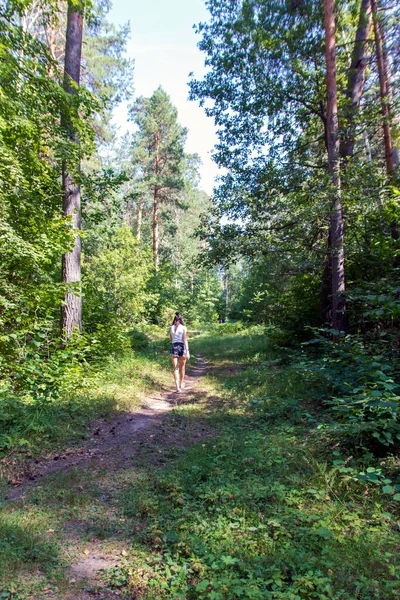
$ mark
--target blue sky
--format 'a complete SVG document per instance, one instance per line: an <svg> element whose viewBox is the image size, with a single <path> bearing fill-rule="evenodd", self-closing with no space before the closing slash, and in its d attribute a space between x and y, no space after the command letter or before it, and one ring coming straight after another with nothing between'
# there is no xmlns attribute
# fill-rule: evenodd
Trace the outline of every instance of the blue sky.
<svg viewBox="0 0 400 600"><path fill-rule="evenodd" d="M200 154L203 164L201 171L201 186L206 192L211 193L217 169L210 157L210 153L216 141L215 130L212 120L207 117L197 103L188 101L188 74L193 71L196 77L201 77L204 73L204 57L197 47L198 38L193 29L193 24L208 20L208 13L202 0L113 0L113 7L107 18L112 22L119 25L130 21L131 35L127 50L129 56L135 59L135 74L134 79L135 95L149 96L160 85L166 90L178 111L178 118L181 124L188 128L187 152ZM125 104L116 109L115 120L120 127L121 133L132 127L127 121Z"/></svg>

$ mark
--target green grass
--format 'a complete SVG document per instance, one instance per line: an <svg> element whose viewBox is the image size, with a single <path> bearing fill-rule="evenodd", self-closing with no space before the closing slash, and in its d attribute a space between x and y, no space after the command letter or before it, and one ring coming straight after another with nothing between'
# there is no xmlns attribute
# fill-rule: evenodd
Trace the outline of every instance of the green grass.
<svg viewBox="0 0 400 600"><path fill-rule="evenodd" d="M368 487L343 474L331 463L333 448L328 447L319 426L323 415L307 398L308 382L300 381L297 373L284 365L287 357L272 355L267 340L262 336L239 335L222 338L200 338L192 343L192 349L213 360L216 367L208 383L208 398L202 406L205 414L219 434L186 451L172 468L146 473L120 493L120 508L141 531L133 539L130 564L113 571L110 581L131 591L139 598L214 599L267 598L386 599L400 597L400 573L397 557L399 539L396 516L397 505L381 493L380 488Z"/></svg>
<svg viewBox="0 0 400 600"><path fill-rule="evenodd" d="M167 415L155 436L140 443L134 462L111 472L97 463L89 474L78 470L43 481L24 501L3 509L2 526L5 545L0 545L0 576L5 594L13 585L13 598L33 597L37 600L45 598L48 585L60 600L78 584L69 582L67 566L91 544L98 554L109 552L124 558L104 573L105 584L129 598L140 600L166 599L201 600L281 599L286 600L391 600L400 596L398 503L382 492L381 485L356 480L354 473L368 464L354 464L326 434L322 425L329 416L311 397L312 378L303 378L288 362L286 352L277 352L263 335L242 333L230 336L201 336L191 341L191 353L201 353L210 364L193 404L183 404ZM159 368L171 384L168 357L149 356L149 377ZM383 468L396 468L396 457L382 458ZM125 374L115 377L121 382L130 377L128 361L120 367ZM106 375L105 385L116 385L114 376ZM162 378L156 375L151 385L159 385ZM4 568L8 554L13 560Z"/></svg>
<svg viewBox="0 0 400 600"><path fill-rule="evenodd" d="M270 340L264 335L261 327L254 326L236 335L229 335L218 329L210 335L206 333L198 336L191 341L191 345L192 353L198 352L208 359L212 360L216 359L220 363L224 361L232 361L236 359L242 362L248 360L255 362L262 356L268 355L270 357L274 350Z"/></svg>
<svg viewBox="0 0 400 600"><path fill-rule="evenodd" d="M131 410L140 406L143 397L151 390L160 390L171 383L170 365L166 351L167 344L166 339L152 343L145 352L130 353L123 358L111 359L87 368L87 372L79 388L71 393L62 393L56 397L49 397L41 401L34 401L28 397L8 397L2 401L0 425L0 458L12 452L22 458L24 454L39 454L50 450L54 451L68 443L84 438L87 434L89 421L99 417L107 417L119 411ZM0 469L0 480L4 475L7 469Z"/></svg>

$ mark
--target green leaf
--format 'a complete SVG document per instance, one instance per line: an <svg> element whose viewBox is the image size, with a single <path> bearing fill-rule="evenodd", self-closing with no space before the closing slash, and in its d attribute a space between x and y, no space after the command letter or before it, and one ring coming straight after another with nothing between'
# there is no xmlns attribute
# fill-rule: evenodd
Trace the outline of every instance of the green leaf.
<svg viewBox="0 0 400 600"><path fill-rule="evenodd" d="M196 591L202 592L207 590L207 589L210 584L209 580L201 580L195 587Z"/></svg>
<svg viewBox="0 0 400 600"><path fill-rule="evenodd" d="M329 539L329 538L333 537L333 533L327 528L325 527L321 527L315 531L316 534L321 537L325 539Z"/></svg>
<svg viewBox="0 0 400 600"><path fill-rule="evenodd" d="M221 556L221 558L222 562L226 565L232 565L237 563L238 561L239 563L238 559L233 557L229 555L225 556Z"/></svg>

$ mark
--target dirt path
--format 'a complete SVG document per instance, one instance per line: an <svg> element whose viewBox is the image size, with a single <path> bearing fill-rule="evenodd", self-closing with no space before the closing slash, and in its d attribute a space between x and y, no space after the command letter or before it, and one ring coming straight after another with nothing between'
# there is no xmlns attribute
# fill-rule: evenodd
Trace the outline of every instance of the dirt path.
<svg viewBox="0 0 400 600"><path fill-rule="evenodd" d="M82 447L69 450L40 461L35 461L28 465L26 472L19 486L9 490L6 498L9 502L27 505L31 502L30 494L43 492L52 495L45 490L59 477L65 478L65 485L68 486L68 479L76 476L80 478L79 490L84 494L91 483L90 473L94 478L100 471L107 472L108 478L112 480L114 475L136 467L147 452L151 451L150 463L156 466L164 460L158 448L169 443L180 443L180 439L169 430L165 417L173 408L185 403L194 403L200 399L199 378L205 373L206 363L197 355L197 364L188 370L185 389L181 394L169 391L149 396L144 399L140 409L119 415L112 419L95 423L89 440ZM125 536L116 537L107 541L89 535L88 523L79 519L72 519L64 523L64 556L69 557L70 567L67 571L64 592L48 590L41 598L59 598L65 600L86 600L90 599L105 600L123 597L119 592L106 588L102 582L101 573L104 569L119 565L123 562L129 548L129 539ZM112 510L113 489L109 489L110 499L104 498L104 521L113 519ZM196 442L198 438L207 434L203 428L202 432L191 432L191 441Z"/></svg>
<svg viewBox="0 0 400 600"><path fill-rule="evenodd" d="M115 467L115 463L130 459L135 455L138 445L144 442L137 435L139 431L151 429L160 424L164 415L180 404L193 400L197 379L204 373L206 366L200 355L196 355L197 365L190 368L187 373L185 389L179 394L173 391L164 392L145 397L140 408L131 412L122 413L112 419L97 421L94 425L89 439L86 444L79 447L70 449L41 460L36 459L27 463L24 474L17 486L6 493L6 500L17 500L23 497L26 492L39 484L44 477L61 472L66 472L73 467L82 468L95 460L101 462L104 467Z"/></svg>

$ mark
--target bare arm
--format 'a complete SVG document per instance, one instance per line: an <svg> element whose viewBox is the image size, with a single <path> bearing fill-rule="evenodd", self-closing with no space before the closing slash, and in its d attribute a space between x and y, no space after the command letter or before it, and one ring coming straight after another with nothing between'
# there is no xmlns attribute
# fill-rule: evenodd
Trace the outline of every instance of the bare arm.
<svg viewBox="0 0 400 600"><path fill-rule="evenodd" d="M187 335L187 331L186 327L185 327L183 335L183 339L184 345L186 349L187 357L189 360L190 356L188 342Z"/></svg>

